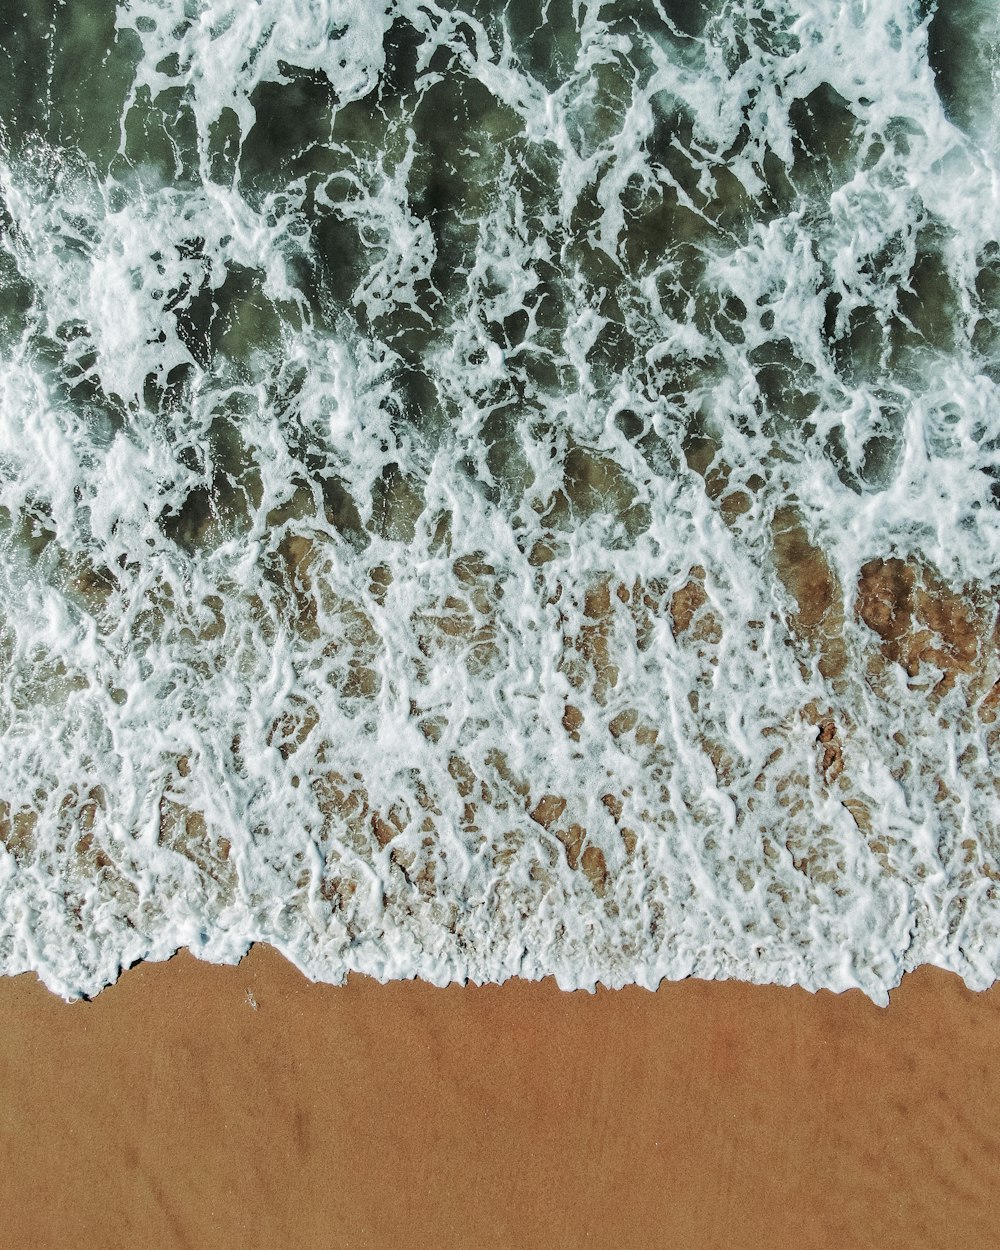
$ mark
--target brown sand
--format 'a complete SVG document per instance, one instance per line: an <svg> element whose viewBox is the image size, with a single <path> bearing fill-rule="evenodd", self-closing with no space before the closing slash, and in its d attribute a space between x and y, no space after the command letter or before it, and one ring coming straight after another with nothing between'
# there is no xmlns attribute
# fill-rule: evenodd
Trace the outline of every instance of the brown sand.
<svg viewBox="0 0 1000 1250"><path fill-rule="evenodd" d="M982 1248L1000 1245L1000 991L975 996L951 975L925 968L907 979L884 1012L857 993L811 995L797 989L688 982L648 991L561 994L552 983L440 990L415 982L383 986L358 978L341 988L311 985L273 951L255 948L239 968L209 967L184 954L166 964L136 967L91 1003L62 1004L29 976L0 982L0 1245L5 1250L376 1248L779 1247Z"/></svg>

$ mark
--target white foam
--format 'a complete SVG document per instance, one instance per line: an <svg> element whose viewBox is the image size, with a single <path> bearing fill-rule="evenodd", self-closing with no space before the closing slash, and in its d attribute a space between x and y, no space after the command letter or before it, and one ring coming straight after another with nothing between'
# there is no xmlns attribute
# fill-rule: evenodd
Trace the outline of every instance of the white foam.
<svg viewBox="0 0 1000 1250"><path fill-rule="evenodd" d="M1000 542L991 490L1000 434L994 363L974 339L984 250L998 235L997 154L989 125L962 132L940 105L923 28L903 1L780 3L766 21L752 3L720 3L700 37L620 21L614 4L577 6L576 60L553 90L531 73L507 24L435 5L134 0L116 18L143 46L122 119L120 159L105 176L40 135L2 155L0 191L12 224L4 239L34 302L0 362L0 505L11 518L0 564L0 796L7 805L0 859L0 967L35 970L62 995L93 994L137 958L161 959L183 944L208 960L233 961L255 940L273 943L310 975L494 979L553 974L565 988L698 975L863 990L881 1002L905 970L930 960L983 987L997 974L996 806L986 726L965 708L962 682L935 701L891 663L876 692L866 667L879 642L854 612L859 568L890 554L932 564L951 586L996 584ZM333 94L328 130L276 188L216 173L216 134L231 109L243 150L261 125L259 85L294 82L292 69L326 75ZM791 500L840 581L848 675L833 682L794 634L794 601L774 569L772 520ZM436 156L470 195L457 271L441 270L439 222L417 197L436 83L478 79L496 111L457 137L446 115ZM796 103L829 86L854 118L854 133L800 192L775 184L775 160L800 181ZM174 178L142 160L126 124L176 87L192 112L196 142ZM420 34L413 89L399 100L361 105L382 150L333 130L385 78L385 33L402 17ZM305 288L323 217L361 239L362 266L318 297ZM688 464L692 437L710 437L748 507L734 525ZM933 230L948 332L901 300L926 247ZM843 784L824 780L810 704L839 725ZM879 339L845 363L829 344L831 296L836 337L867 309ZM708 601L698 624L680 631L670 605L700 565ZM767 390L765 353L812 398L786 410ZM208 298L223 307L210 349L184 329ZM629 260L637 212L656 212L646 260ZM863 478L873 437L887 439L887 468ZM735 334L718 311L735 298L747 312ZM497 327L522 317L521 336L501 343ZM557 818L541 817L544 795L566 801ZM411 396L406 375L419 367L430 384Z"/></svg>

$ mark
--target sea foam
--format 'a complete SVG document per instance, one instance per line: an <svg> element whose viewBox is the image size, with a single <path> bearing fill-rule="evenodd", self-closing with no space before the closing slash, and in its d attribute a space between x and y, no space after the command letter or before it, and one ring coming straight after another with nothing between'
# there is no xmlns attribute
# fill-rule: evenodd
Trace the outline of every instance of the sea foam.
<svg viewBox="0 0 1000 1250"><path fill-rule="evenodd" d="M1000 962L997 766L1000 413L1000 219L996 20L986 3L945 11L903 0L527 1L447 7L421 0L134 0L117 8L79 0L56 11L30 3L3 56L0 202L0 969L32 970L64 997L95 993L137 959L163 959L180 947L225 963L268 941L315 979L422 977L434 982L554 976L565 989L695 976L862 990L881 1002L906 970L930 961L985 988Z"/></svg>

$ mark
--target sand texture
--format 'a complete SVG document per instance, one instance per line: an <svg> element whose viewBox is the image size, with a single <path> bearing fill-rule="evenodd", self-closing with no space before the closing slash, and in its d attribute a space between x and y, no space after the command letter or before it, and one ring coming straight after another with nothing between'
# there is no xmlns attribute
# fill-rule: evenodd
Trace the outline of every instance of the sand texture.
<svg viewBox="0 0 1000 1250"><path fill-rule="evenodd" d="M995 1076L1000 1030L1000 992L970 993L954 975L926 968L908 976L884 1011L861 995L689 981L646 990L565 994L549 982L460 989L352 978L343 988L311 984L271 950L256 947L238 968L205 965L183 953L164 965L139 965L93 1001L65 1005L29 976L0 981L0 1175L1 1245L35 1250L202 1250L496 1248L784 1247L983 1248L997 1244L996 1185L1000 1169L1000 1097Z"/></svg>

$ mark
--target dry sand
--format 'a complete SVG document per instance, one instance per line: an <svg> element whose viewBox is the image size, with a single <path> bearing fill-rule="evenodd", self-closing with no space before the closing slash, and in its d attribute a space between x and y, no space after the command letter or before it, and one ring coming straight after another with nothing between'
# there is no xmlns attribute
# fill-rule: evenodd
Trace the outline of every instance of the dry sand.
<svg viewBox="0 0 1000 1250"><path fill-rule="evenodd" d="M1000 1245L1000 991L974 996L955 977L927 968L908 978L885 1011L854 992L839 997L786 988L688 982L645 991L563 994L551 983L440 990L418 983L313 986L273 951L255 948L238 969L204 965L185 953L162 965L137 966L91 1003L63 1004L28 976L0 982L0 1147L0 1247L13 1250L376 1248L779 1247L982 1248Z"/></svg>

